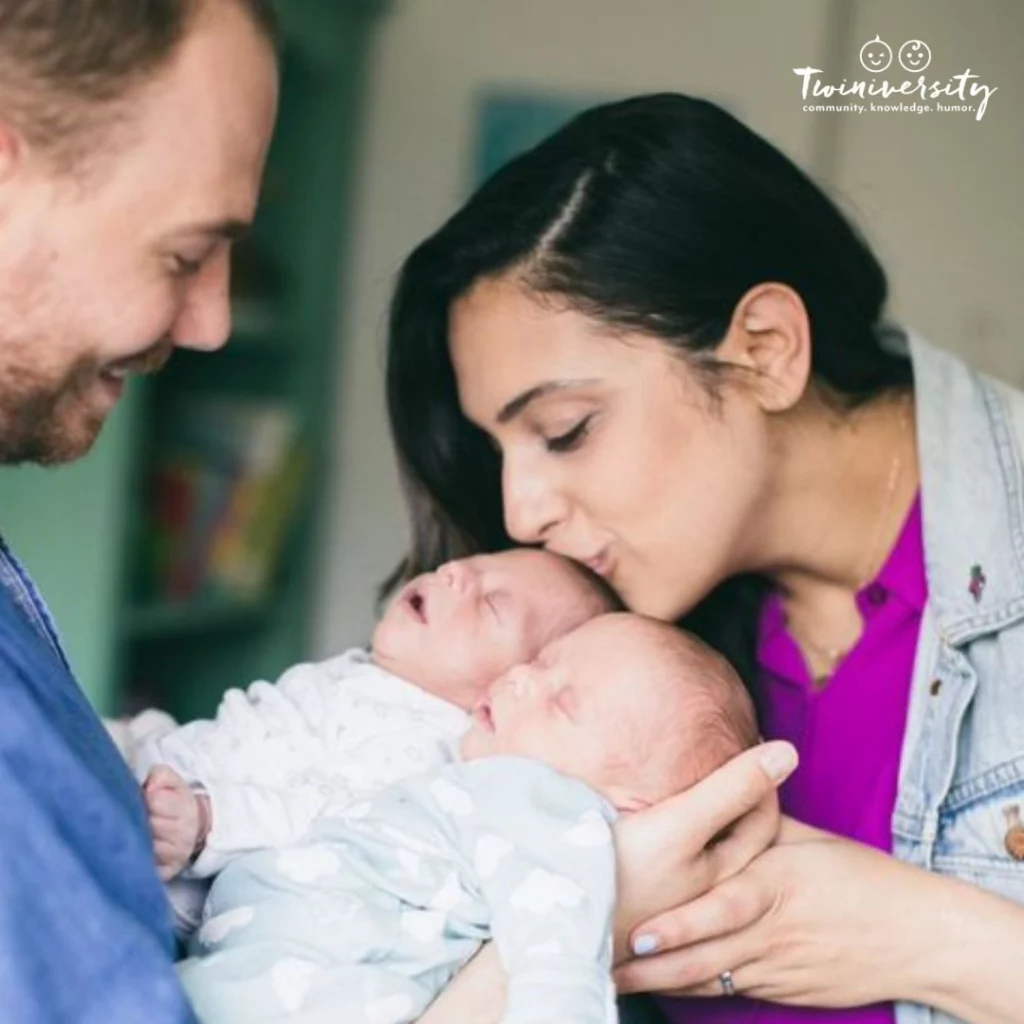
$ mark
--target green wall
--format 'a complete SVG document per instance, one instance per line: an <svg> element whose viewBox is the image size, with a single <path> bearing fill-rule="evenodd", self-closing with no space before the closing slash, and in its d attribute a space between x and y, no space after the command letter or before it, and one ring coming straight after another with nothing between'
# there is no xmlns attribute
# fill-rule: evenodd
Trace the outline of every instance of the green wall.
<svg viewBox="0 0 1024 1024"><path fill-rule="evenodd" d="M130 391L122 400L90 455L77 463L46 469L33 466L0 468L0 531L37 582L56 620L67 654L82 686L100 712L112 712L116 681L114 634L121 588L127 508L126 495L137 391Z"/></svg>

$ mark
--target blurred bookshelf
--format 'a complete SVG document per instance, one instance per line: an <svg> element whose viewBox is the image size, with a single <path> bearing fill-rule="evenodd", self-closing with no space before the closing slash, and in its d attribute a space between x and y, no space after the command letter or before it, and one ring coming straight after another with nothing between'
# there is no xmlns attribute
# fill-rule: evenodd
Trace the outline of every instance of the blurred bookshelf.
<svg viewBox="0 0 1024 1024"><path fill-rule="evenodd" d="M215 354L179 351L162 374L146 383L140 410L141 439L132 469L130 523L115 641L118 709L124 711L155 703L184 718L210 713L226 688L274 676L306 655L317 555L315 550L333 420L331 416L341 272L352 165L357 141L364 53L382 4L368 0L282 0L278 7L283 29L280 111L254 230L235 250L232 280L233 334L230 344Z"/></svg>
<svg viewBox="0 0 1024 1024"><path fill-rule="evenodd" d="M352 170L359 136L364 59L386 0L280 0L282 72L280 108L254 231L235 248L232 279L233 334L228 346L215 354L177 351L161 375L133 383L89 458L56 471L9 467L0 471L3 534L27 563L55 613L74 670L97 709L108 716L156 704L183 718L211 713L225 689L276 675L307 654L317 563L318 524L324 505L338 349L338 326Z"/></svg>

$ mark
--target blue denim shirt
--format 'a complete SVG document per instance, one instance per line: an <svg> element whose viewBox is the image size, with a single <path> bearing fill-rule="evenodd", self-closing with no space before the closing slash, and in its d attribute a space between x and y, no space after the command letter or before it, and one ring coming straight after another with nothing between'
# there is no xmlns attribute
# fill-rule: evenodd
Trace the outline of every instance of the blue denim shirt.
<svg viewBox="0 0 1024 1024"><path fill-rule="evenodd" d="M195 1020L179 986L172 961L173 941L166 899L156 875L144 811L137 786L69 670L49 614L23 568L0 541L0 1020L7 1024L189 1024Z"/></svg>
<svg viewBox="0 0 1024 1024"><path fill-rule="evenodd" d="M1024 904L1024 863L1011 856L1005 842L1018 814L1024 819L1024 394L975 372L954 357L911 335L909 341L915 374L925 556L929 595L918 646L893 826L895 856L906 862L964 880ZM897 1008L898 1024L950 1024L952 1017L918 1005L900 1004Z"/></svg>

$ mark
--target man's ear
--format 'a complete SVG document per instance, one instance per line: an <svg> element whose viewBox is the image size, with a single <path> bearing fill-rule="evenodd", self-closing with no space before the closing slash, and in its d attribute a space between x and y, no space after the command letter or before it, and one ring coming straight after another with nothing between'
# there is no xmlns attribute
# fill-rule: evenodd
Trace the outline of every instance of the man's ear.
<svg viewBox="0 0 1024 1024"><path fill-rule="evenodd" d="M27 155L27 144L22 134L15 128L11 122L0 116L0 186L11 180L18 171Z"/></svg>
<svg viewBox="0 0 1024 1024"><path fill-rule="evenodd" d="M766 412L782 412L794 407L806 391L811 375L811 337L809 316L798 293L786 284L767 282L752 287L737 303L729 330L717 353L723 361L743 366L751 371L749 384L759 403Z"/></svg>

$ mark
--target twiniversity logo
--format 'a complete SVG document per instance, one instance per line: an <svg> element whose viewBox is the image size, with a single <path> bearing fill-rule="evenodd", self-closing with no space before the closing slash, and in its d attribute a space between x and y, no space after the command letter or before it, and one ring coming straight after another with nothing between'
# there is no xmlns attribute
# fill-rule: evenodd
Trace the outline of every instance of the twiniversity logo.
<svg viewBox="0 0 1024 1024"><path fill-rule="evenodd" d="M892 69L894 56L892 47L877 35L862 46L859 53L860 63L871 78L849 80L845 78L838 84L824 81L822 69L813 67L793 68L794 73L802 80L801 93L805 111L817 113L973 113L979 122L984 116L990 98L998 88L986 84L968 68L943 80L923 74L932 64L932 52L927 43L919 39L906 40L899 48L896 57L899 67L911 77L877 77ZM844 102L834 102L837 97Z"/></svg>

